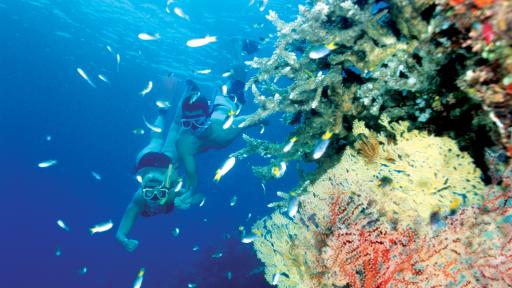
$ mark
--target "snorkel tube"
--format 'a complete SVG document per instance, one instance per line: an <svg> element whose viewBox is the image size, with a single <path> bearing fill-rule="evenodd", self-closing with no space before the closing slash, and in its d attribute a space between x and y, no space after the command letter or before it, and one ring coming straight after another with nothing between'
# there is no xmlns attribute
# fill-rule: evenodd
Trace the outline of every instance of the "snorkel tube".
<svg viewBox="0 0 512 288"><path fill-rule="evenodd" d="M169 193L171 193L171 182L172 180L173 166L171 162L168 167L164 183L164 187L168 189L169 192L168 192L166 197L162 199L159 200L159 204L162 205L166 202L169 196Z"/></svg>

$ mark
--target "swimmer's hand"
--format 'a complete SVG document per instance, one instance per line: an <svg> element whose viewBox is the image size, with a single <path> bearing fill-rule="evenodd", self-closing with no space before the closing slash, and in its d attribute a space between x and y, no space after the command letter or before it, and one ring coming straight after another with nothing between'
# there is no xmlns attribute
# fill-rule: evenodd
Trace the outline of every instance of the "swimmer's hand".
<svg viewBox="0 0 512 288"><path fill-rule="evenodd" d="M135 250L138 247L139 243L138 241L133 239L129 239L125 237L121 237L123 238L118 238L118 240L124 247L127 251L131 252Z"/></svg>

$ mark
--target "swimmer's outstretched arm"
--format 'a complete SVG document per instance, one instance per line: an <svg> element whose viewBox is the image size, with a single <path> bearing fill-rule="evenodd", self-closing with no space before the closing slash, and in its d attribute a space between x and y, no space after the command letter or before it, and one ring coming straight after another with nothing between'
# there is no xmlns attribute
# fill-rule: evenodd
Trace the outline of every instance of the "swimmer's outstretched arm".
<svg viewBox="0 0 512 288"><path fill-rule="evenodd" d="M138 214L142 211L142 205L139 198L138 191L135 196L130 203L126 209L123 216L116 235L116 239L123 245L125 249L131 252L136 249L138 245L138 241L133 239L128 239L127 236L133 225L136 219Z"/></svg>

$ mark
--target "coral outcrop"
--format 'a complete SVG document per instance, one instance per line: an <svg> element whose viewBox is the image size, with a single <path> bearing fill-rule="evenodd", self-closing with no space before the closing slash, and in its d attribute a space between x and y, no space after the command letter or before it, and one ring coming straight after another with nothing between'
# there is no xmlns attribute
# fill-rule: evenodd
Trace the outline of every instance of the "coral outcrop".
<svg viewBox="0 0 512 288"><path fill-rule="evenodd" d="M380 145L378 156L369 160L366 155L351 148L347 149L338 164L299 194L300 208L294 218L282 215L283 208L255 224L253 228L263 232L254 242L258 256L265 264L266 279L270 282L280 273L278 287L328 287L348 285L353 287L478 287L485 285L496 287L512 284L512 236L510 222L506 223L512 208L505 202L512 194L510 187L494 186L483 196L485 190L469 157L457 149L452 140L432 136L415 131L408 132L404 123L390 125L384 118L383 124L396 136L396 141L387 139L383 133L374 136ZM368 135L374 134L361 123L354 123L354 133ZM419 147L425 157L417 157ZM399 160L387 155L401 155ZM498 181L509 181L510 175ZM427 153L423 144L430 146Z"/></svg>
<svg viewBox="0 0 512 288"><path fill-rule="evenodd" d="M507 131L509 122L502 119L510 114L510 96L503 85L508 72L502 71L504 82L493 89L484 78L477 88L470 85L474 80L463 80L477 71L483 56L463 43L468 40L467 27L459 23L462 19L448 2L431 0L415 1L406 0L380 1L310 1L310 5L299 7L300 13L295 21L285 24L274 11L270 11L267 17L278 30L274 53L269 58L256 58L246 63L259 71L247 84L245 88L251 90L260 108L241 125L249 125L276 113L282 113L285 123L297 127L277 150L275 144L246 137L249 144L239 155L270 151L274 162L294 160L313 161L312 153L319 138L327 131L334 133L324 157L318 159L322 170L331 167L330 156L341 152L347 144L353 144L354 140L351 134L351 123L356 119L363 120L371 129L377 129L379 116L384 113L393 121L408 119L415 128L427 130L439 135L447 135L456 141L462 149L469 152L483 171L487 172L483 152L485 148L500 145L502 149L509 144ZM506 36L495 36L492 41L497 41L494 56L506 67L509 48ZM498 94L489 92L500 99L490 104L478 89L501 90ZM257 169L258 175L266 179L272 178L273 163ZM297 138L294 148L287 152L282 151L289 139ZM509 17L503 16L504 20L495 25L509 26ZM490 107L507 107L499 113ZM492 66L490 60L485 60L487 70ZM499 4L509 9L510 4Z"/></svg>

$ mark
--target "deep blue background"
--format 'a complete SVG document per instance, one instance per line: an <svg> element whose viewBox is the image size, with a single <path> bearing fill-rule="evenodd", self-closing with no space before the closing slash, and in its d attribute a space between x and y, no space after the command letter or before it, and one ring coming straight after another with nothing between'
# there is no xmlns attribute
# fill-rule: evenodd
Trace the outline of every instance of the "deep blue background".
<svg viewBox="0 0 512 288"><path fill-rule="evenodd" d="M292 162L289 171L283 178L266 184L267 194L262 193L261 182L251 174L250 165L267 164L270 160L254 156L241 161L216 185L212 180L214 173L230 153L244 146L241 138L224 150L209 152L199 156L200 192L207 196L206 205L147 219L139 218L129 236L141 241L139 248L133 253L126 252L113 238L125 208L138 186L132 174L136 154L148 143L148 135L138 136L132 133L133 129L143 127L142 114L151 120L156 115L154 103L158 99L176 100L177 89L171 90L166 75L172 70L182 80L192 76L204 86L214 83L217 88L224 80L219 76L229 65L229 39L266 37L275 30L264 17L269 9L275 10L288 21L297 14L297 2L271 0L263 14L256 6L248 7L249 0L183 1L176 4L191 16L189 22L165 12L165 1L39 0L0 0L0 146L2 150L0 172L1 193L0 280L3 287L131 287L139 268L146 267L143 287L185 287L188 282L198 283L198 287L267 287L262 272L250 275L251 271L262 266L251 246L240 242L238 226L250 227L254 221L272 212L265 205L275 200L277 190L287 191L298 183ZM257 128L248 131L250 135L283 142L288 138L287 130L280 126L278 116L274 117L262 136ZM217 35L220 40L205 47L192 49L185 46L186 40L207 35ZM92 236L86 230L92 225L112 218L116 226L110 231ZM160 33L163 39L150 43L141 41L136 36L141 32ZM98 88L93 88L77 74L76 67L83 68ZM49 159L58 159L58 165L45 169L38 168L37 163ZM149 79L154 82L154 90L143 98L139 94ZM121 57L120 71L116 73L115 56L106 51L109 44ZM272 52L273 38L256 56L268 56ZM213 68L212 75L194 76L191 70ZM107 75L113 84L107 86L96 77L99 72ZM56 225L57 219L62 219L72 228L69 233ZM239 204L230 208L229 201L236 193ZM101 173L102 181L94 180L90 171ZM173 237L170 230L179 226L181 235ZM218 259L210 257L215 251L222 251L224 256ZM243 113L253 112L255 108L254 104L244 107ZM82 265L89 267L85 276L78 273ZM62 250L62 256L54 256L57 246ZM226 278L227 271L232 271L232 281ZM264 28L253 28L254 24L264 23ZM200 251L191 251L194 245L199 245ZM45 139L47 135L53 136L51 142ZM246 221L248 213L252 213L252 218Z"/></svg>

